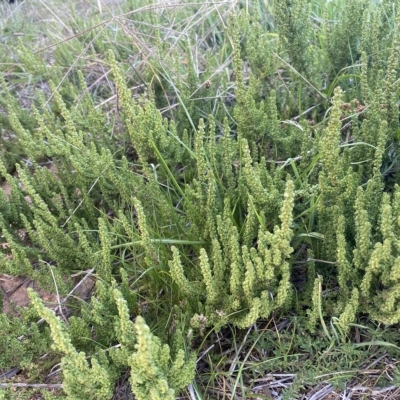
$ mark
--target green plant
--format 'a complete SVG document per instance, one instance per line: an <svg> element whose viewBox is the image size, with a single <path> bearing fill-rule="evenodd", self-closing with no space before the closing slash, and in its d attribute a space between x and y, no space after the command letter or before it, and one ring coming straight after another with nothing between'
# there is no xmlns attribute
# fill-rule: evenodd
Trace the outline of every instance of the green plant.
<svg viewBox="0 0 400 400"><path fill-rule="evenodd" d="M359 328L358 319L367 317L386 324L399 323L398 281L400 189L398 185L399 85L398 19L387 1L378 4L305 1L275 1L273 8L258 1L216 4L145 5L120 15L98 8L88 20L72 9L68 38L57 27L57 45L34 50L25 36L17 43L8 38L10 53L2 65L0 123L2 133L0 173L10 192L7 196L0 191L1 273L30 277L44 289L57 292L59 316L44 306L36 294L30 293L35 311L27 320L1 314L0 330L28 337L24 343L12 336L3 338L3 347L13 346L14 356L8 350L1 355L1 369L16 366L28 368L42 353L49 352L52 360L62 358L63 393L72 398L111 398L116 380L125 373L137 398L173 398L187 391L198 398L226 382L241 397L255 394L242 384L269 370L292 371L299 360L307 366L285 395L291 397L326 368L351 369L352 377L363 356L353 341L355 328L372 338L374 329ZM76 277L85 275L97 281L89 300L78 297ZM49 329L33 323L38 313L50 327L53 349L49 350ZM210 369L196 373L196 351ZM202 351L213 339L221 347L208 355ZM220 356L241 341L233 358ZM17 98L25 87L34 94ZM63 306L72 315L63 321ZM277 327L273 335L268 327L276 321ZM264 354L261 343L269 348Z"/></svg>

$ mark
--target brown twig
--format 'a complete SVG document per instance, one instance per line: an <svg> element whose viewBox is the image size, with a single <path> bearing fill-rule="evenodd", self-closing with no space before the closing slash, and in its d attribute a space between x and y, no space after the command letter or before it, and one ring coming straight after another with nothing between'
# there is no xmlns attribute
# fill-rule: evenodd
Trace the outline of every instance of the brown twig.
<svg viewBox="0 0 400 400"><path fill-rule="evenodd" d="M29 387L38 388L55 389L59 389L63 387L63 384L43 384L23 383L0 383L0 388L18 387L22 388Z"/></svg>

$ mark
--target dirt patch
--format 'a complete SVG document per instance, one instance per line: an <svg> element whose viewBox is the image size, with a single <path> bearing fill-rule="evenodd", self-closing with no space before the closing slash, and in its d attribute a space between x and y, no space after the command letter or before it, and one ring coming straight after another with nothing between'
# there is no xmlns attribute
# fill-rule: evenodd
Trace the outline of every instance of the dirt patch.
<svg viewBox="0 0 400 400"><path fill-rule="evenodd" d="M9 198L11 191L11 186L5 181L3 181L1 185L1 187L5 194L7 199Z"/></svg>
<svg viewBox="0 0 400 400"><path fill-rule="evenodd" d="M38 288L34 281L28 278L16 277L4 274L0 274L0 286L3 296L3 313L10 313L12 310L12 304L17 306L26 307L30 302L27 290L30 287L36 291L46 305L51 307L57 304L57 296L52 293L46 292Z"/></svg>
<svg viewBox="0 0 400 400"><path fill-rule="evenodd" d="M72 296L87 300L90 296L90 294L94 287L95 281L91 274L92 271L87 271L87 274L82 277L77 283L72 291L67 295L57 299L57 294L45 291L39 288L36 282L31 279L22 277L16 277L5 274L0 274L0 288L3 298L3 313L12 313L13 309L13 305L16 306L25 307L29 305L30 301L27 290L29 288L33 288L37 293L47 307L52 308L57 307L66 302L67 298Z"/></svg>

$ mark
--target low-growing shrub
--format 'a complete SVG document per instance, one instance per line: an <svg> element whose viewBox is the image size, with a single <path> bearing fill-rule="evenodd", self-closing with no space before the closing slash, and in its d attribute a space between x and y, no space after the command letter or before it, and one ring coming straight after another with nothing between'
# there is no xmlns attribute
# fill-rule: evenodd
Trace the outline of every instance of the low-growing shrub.
<svg viewBox="0 0 400 400"><path fill-rule="evenodd" d="M344 7L339 24L323 19L318 28L312 21L309 1L275 1L275 20L279 41L269 40L275 33L261 21L257 5L218 22L227 26L195 46L203 51L203 74L193 52L191 35L177 48L170 49L161 41L162 26L156 28L157 57L150 63L151 71L143 72L144 92L132 90L122 53L104 53L118 103L114 114L95 105L82 72L76 71L67 79L38 61L26 46L19 46L19 56L49 84L49 94L37 92L29 114L16 99L10 85L12 78L2 79L1 127L13 139L2 141L0 173L11 189L8 197L0 191L1 270L4 274L26 276L38 282L41 287L67 296L64 305L70 312L69 320L45 307L32 290L30 312L43 318L50 327L54 355L60 355L64 391L69 399L111 399L116 379L129 368L131 388L137 399L172 399L194 379L196 363L195 342L212 329L216 332L227 326L245 328L278 312L297 312L312 333L321 322L329 335L324 320L332 317L345 336L360 313L387 325L400 322L399 286L400 278L400 190L397 177L397 152L399 125L399 31L393 30L383 38L379 33L384 5L372 7L360 0ZM27 365L48 347L49 329L2 314L0 320L1 331L26 336L28 341L2 340L0 367ZM93 272L97 284L88 302L73 295L76 288L72 276ZM229 80L212 72L212 53L227 51L234 55ZM17 163L14 150L27 161ZM173 78L172 72L186 77L186 81ZM380 51L388 55L386 59L376 57ZM355 12L363 13L363 19L353 17ZM366 42L372 42L375 51L370 51ZM212 40L216 49L205 43ZM169 103L168 111L159 109ZM175 61L185 55L185 62Z"/></svg>

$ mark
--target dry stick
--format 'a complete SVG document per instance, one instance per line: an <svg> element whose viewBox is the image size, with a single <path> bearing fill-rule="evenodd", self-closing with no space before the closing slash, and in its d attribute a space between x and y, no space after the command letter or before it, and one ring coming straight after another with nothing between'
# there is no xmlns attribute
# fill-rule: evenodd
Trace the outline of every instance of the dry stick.
<svg viewBox="0 0 400 400"><path fill-rule="evenodd" d="M40 384L22 383L0 383L0 388L20 387L21 388L29 387L38 388L57 389L63 388L63 384Z"/></svg>
<svg viewBox="0 0 400 400"><path fill-rule="evenodd" d="M62 304L64 304L68 299L76 290L77 288L81 286L84 281L89 277L91 276L94 271L94 268L91 269L87 271L87 275L78 283L64 299L59 302ZM45 321L42 317L37 323L38 324L42 323ZM20 340L21 340L25 337L24 335L17 338Z"/></svg>
<svg viewBox="0 0 400 400"><path fill-rule="evenodd" d="M69 221L79 208L82 204L84 200L83 198L78 205L73 211L71 215L69 216L65 222L61 227L63 228ZM99 177L97 177L95 181L90 188L87 194L88 194L92 191L94 187L97 183L99 179Z"/></svg>
<svg viewBox="0 0 400 400"><path fill-rule="evenodd" d="M328 397L326 396L335 391L334 390L333 385L329 384L318 390L318 392L312 395L309 399L310 400L321 400L326 398Z"/></svg>
<svg viewBox="0 0 400 400"><path fill-rule="evenodd" d="M56 292L56 296L58 304L58 308L61 316L63 317L64 321L68 321L67 320L62 311L62 304L59 293L57 284L52 267L48 262L41 260L39 260L46 264L49 268L52 276Z"/></svg>
<svg viewBox="0 0 400 400"><path fill-rule="evenodd" d="M317 107L321 105L321 103L319 103L317 104L313 106L312 106L297 116L296 116L292 118L290 119L294 121L295 121L299 119L302 116L308 113Z"/></svg>
<svg viewBox="0 0 400 400"><path fill-rule="evenodd" d="M83 88L83 93L80 94L77 99L77 103L79 103L81 101L85 94L85 92L89 92L92 87L96 87L103 79L107 78L107 76L110 72L111 74L111 70L108 70L99 77L96 81L92 83L89 87Z"/></svg>
<svg viewBox="0 0 400 400"><path fill-rule="evenodd" d="M4 380L13 378L13 377L21 371L21 368L17 367L14 367L7 371L6 371L0 375L0 381L4 381Z"/></svg>
<svg viewBox="0 0 400 400"><path fill-rule="evenodd" d="M375 395L379 395L385 393L383 392L391 391L399 388L396 386L390 386L383 388L375 388L360 386L356 386L350 389L352 395L355 392L367 392L365 391L371 392L368 394Z"/></svg>
<svg viewBox="0 0 400 400"><path fill-rule="evenodd" d="M11 300L9 298L9 296L7 292L1 284L0 283L0 288L3 295L7 301Z"/></svg>
<svg viewBox="0 0 400 400"><path fill-rule="evenodd" d="M80 274L87 272L87 273L83 279L79 282L63 300L63 303L65 303L68 299L83 283L86 280L92 275L95 269L96 268L92 268L92 269L86 271L82 271ZM71 276L76 276L79 274L75 274Z"/></svg>
<svg viewBox="0 0 400 400"><path fill-rule="evenodd" d="M385 351L383 355L379 357L366 367L366 369L370 369L371 368L377 364L383 359L386 357L387 357L387 352ZM379 352L374 353L376 354Z"/></svg>
<svg viewBox="0 0 400 400"><path fill-rule="evenodd" d="M333 264L333 265L337 264L337 262L333 262L325 260L322 260L313 258L309 258L308 257L307 262L312 261L324 263L329 264Z"/></svg>
<svg viewBox="0 0 400 400"><path fill-rule="evenodd" d="M191 400L195 400L197 399L197 395L196 397L193 387L193 384L191 384L188 386L188 390L190 395Z"/></svg>
<svg viewBox="0 0 400 400"><path fill-rule="evenodd" d="M322 374L314 377L314 379L319 379L338 376L355 372L354 370L342 370L344 371L325 373L327 374ZM381 374L383 370L379 369L372 369L368 370L364 369L360 369L356 371L360 374L370 375Z"/></svg>
<svg viewBox="0 0 400 400"><path fill-rule="evenodd" d="M214 348L215 345L213 343L211 346L201 353L196 361L196 364L210 351Z"/></svg>
<svg viewBox="0 0 400 400"><path fill-rule="evenodd" d="M221 72L232 62L233 58L233 56L229 56L227 60L216 69L208 78L208 80L210 80L216 75ZM206 81L205 81L202 85L197 88L190 96L189 98L193 100L194 100L193 96L204 86Z"/></svg>

